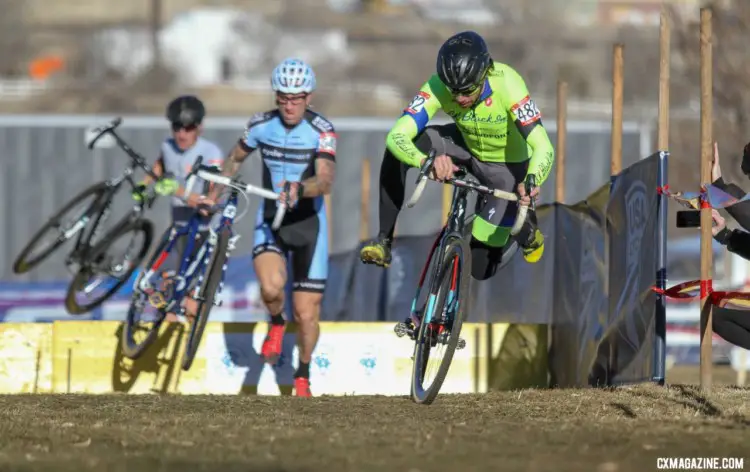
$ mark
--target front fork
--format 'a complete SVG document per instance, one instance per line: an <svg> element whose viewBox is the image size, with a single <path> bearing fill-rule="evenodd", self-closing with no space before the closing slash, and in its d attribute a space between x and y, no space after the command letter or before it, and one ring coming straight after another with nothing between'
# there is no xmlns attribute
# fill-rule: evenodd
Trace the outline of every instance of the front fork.
<svg viewBox="0 0 750 472"><path fill-rule="evenodd" d="M394 327L394 331L398 337L408 336L412 341L417 341L420 326L426 310L430 313L430 322L434 324L438 334L430 341L433 345L438 343L447 344L451 331L444 329L446 321L450 320L451 313L455 313L457 301L456 292L457 260L454 264L451 285L443 306L442 312L438 317L434 317L434 310L433 305L438 294L429 294L423 310L416 310L417 299L424 283L430 262L436 251L442 252L443 233L448 230L445 226L431 248L430 255L423 269L418 285L417 293L413 300L410 316L403 322L399 323ZM465 348L465 340L459 339L457 349Z"/></svg>
<svg viewBox="0 0 750 472"><path fill-rule="evenodd" d="M223 300L221 296L225 282L226 272L225 268L223 266L222 271L221 279L214 298L213 303L214 306L220 306L223 304ZM205 298L201 291L205 275L205 271L202 271L197 284L194 290L194 294L193 298L202 302ZM226 251L226 260L228 261L231 256L232 251L236 248L236 244L240 237L240 234L235 234L229 238ZM218 236L215 231L211 228L209 237L210 247L209 253L206 256L207 260L210 260L218 240Z"/></svg>

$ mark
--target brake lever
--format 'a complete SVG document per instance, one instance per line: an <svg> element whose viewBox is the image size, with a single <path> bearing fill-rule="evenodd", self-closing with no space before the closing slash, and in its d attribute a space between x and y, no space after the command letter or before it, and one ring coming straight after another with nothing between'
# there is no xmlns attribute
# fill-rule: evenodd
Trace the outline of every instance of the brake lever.
<svg viewBox="0 0 750 472"><path fill-rule="evenodd" d="M435 149L431 149L428 154L424 162L420 168L420 172L416 181L417 185L423 178L428 177L428 175L432 170L437 153Z"/></svg>
<svg viewBox="0 0 750 472"><path fill-rule="evenodd" d="M525 184L526 193L530 198L530 209L535 212L535 198L531 197L531 193L536 187L536 178L534 174L531 174L527 176Z"/></svg>
<svg viewBox="0 0 750 472"><path fill-rule="evenodd" d="M288 209L294 208L293 207L289 205L289 197L290 195L292 182L287 181L284 185L282 191L282 192L286 194L286 201L282 202L281 203L281 204L286 206L287 210Z"/></svg>

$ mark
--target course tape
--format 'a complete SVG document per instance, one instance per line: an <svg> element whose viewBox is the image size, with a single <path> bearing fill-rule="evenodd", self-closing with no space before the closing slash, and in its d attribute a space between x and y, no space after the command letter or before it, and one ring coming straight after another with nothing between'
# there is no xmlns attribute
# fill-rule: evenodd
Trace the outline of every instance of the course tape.
<svg viewBox="0 0 750 472"><path fill-rule="evenodd" d="M742 202L750 200L750 192L739 199L729 194L712 184L708 184L701 187L701 192L672 192L668 185L658 188L658 193L669 197L686 207L698 210L706 207L716 209L726 208Z"/></svg>
<svg viewBox="0 0 750 472"><path fill-rule="evenodd" d="M708 297L710 302L715 306L724 307L728 305L743 309L750 309L750 293L735 291L713 291L712 280L695 280L681 283L666 289L661 289L654 286L652 291L669 298L687 302ZM717 209L726 208L750 199L750 192L739 199L729 194L712 184L708 184L701 187L701 192L672 192L667 185L657 189L658 193L666 196L689 208L696 210L707 208Z"/></svg>
<svg viewBox="0 0 750 472"><path fill-rule="evenodd" d="M735 291L713 291L711 281L694 280L681 283L667 289L661 289L657 287L652 288L654 292L672 299L679 299L683 301L690 301L700 299L702 293L709 297L711 304L722 307L729 305L739 308L750 309L750 293Z"/></svg>

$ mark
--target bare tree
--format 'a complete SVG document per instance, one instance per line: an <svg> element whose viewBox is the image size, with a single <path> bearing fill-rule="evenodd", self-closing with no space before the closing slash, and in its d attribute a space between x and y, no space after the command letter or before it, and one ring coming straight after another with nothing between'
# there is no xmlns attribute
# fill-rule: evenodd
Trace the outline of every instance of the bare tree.
<svg viewBox="0 0 750 472"><path fill-rule="evenodd" d="M714 137L719 143L722 150L723 174L735 180L742 179L739 164L742 147L748 139L748 128L750 124L750 96L747 85L747 79L750 75L750 57L747 53L747 42L750 35L750 3L746 0L713 0L705 3L712 7L713 15L712 35L714 117ZM700 82L700 29L699 16L695 15L688 19L681 19L679 13L673 10L672 15L675 20L675 36L673 41L676 54L673 89L695 104L699 102ZM681 148L689 146L694 169L698 174L697 155L700 144L692 124L687 132L678 129L675 135Z"/></svg>
<svg viewBox="0 0 750 472"><path fill-rule="evenodd" d="M25 68L30 50L29 34L24 19L24 10L25 2L14 0L0 0L0 45L0 76L11 77L26 76Z"/></svg>

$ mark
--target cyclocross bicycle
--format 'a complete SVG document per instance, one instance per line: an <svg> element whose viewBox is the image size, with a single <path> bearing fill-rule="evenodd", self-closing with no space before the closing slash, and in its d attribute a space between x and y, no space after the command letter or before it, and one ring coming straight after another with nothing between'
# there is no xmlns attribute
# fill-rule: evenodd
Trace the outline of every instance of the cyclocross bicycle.
<svg viewBox="0 0 750 472"><path fill-rule="evenodd" d="M65 306L69 314L80 315L95 309L118 291L145 257L153 237L153 224L143 217L144 208L151 208L156 197L150 193L144 201L136 203L130 212L100 238L103 223L108 219L114 197L126 182L134 189L135 185L132 175L138 167L157 180L159 180L144 158L124 142L115 131L122 121L119 116L107 125L94 129L95 136L88 142L88 148L92 149L98 140L107 135L111 135L117 144L130 158L129 166L117 177L93 185L81 192L67 203L39 229L22 250L12 265L14 273L21 274L30 271L68 241L75 238L75 245L65 259L66 267L75 274L66 293ZM118 257L112 256L111 251L119 240L131 236L125 255ZM87 303L78 299L79 295L88 298L98 291L102 291ZM140 245L133 243L139 236L143 238ZM96 275L102 275L112 279L108 282Z"/></svg>
<svg viewBox="0 0 750 472"><path fill-rule="evenodd" d="M185 316L186 310L182 303L187 296L197 301L198 305L188 337L182 363L183 370L189 370L199 346L206 326L211 308L221 304L220 296L223 286L227 262L240 236L233 234L233 223L243 217L249 207L248 192L268 199L278 200L278 194L219 174L215 168L202 165L202 158L198 156L187 179L185 195L189 195L197 177L207 182L219 183L232 189L225 204L206 209L211 213L221 211L218 223L214 226L209 225L207 238L195 252L195 246L200 238L201 225L203 218L197 210L185 226L173 225L167 229L144 271L140 273L134 284L134 288L121 339L123 355L136 360L157 338L160 327L169 313ZM187 239L178 271L174 273L159 270L182 236ZM286 205L278 205L272 228L278 229L286 211ZM237 216L238 194L243 195L248 205L243 213ZM149 308L155 309L155 313L143 314Z"/></svg>
<svg viewBox="0 0 750 472"><path fill-rule="evenodd" d="M467 342L459 336L469 305L471 268L471 253L467 233L470 219L466 217L466 209L469 192L473 191L482 194L517 202L520 198L513 193L487 187L467 177L466 168L461 166L454 177L444 182L454 186L448 220L436 238L421 273L409 318L395 327L396 334L400 337L407 335L415 342L411 391L411 396L416 403L431 404L436 398L448 372L455 350L464 348ZM505 248L501 269L512 257L519 247L516 237L527 218L528 206L519 204L518 213L511 231L511 237ZM406 207L413 207L420 198L433 167L436 153L433 149L421 167L415 190ZM431 266L427 295L421 305L418 305L428 270ZM432 381L427 381L427 375L433 361L437 361L437 371ZM527 194L535 187L535 178L531 174L526 181ZM446 348L444 355L437 360L441 346Z"/></svg>

